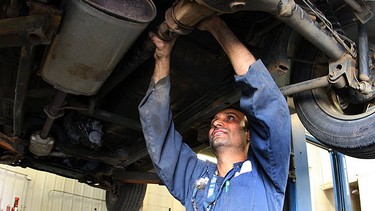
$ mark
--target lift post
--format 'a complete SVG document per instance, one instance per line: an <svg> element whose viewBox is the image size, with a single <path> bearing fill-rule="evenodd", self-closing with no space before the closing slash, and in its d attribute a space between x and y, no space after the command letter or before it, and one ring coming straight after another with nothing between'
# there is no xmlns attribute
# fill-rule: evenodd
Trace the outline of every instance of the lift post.
<svg viewBox="0 0 375 211"><path fill-rule="evenodd" d="M289 196L290 211L307 211L312 210L311 197L310 184L308 164L306 142L305 129L296 114L291 115L292 127L292 152L293 156L292 161L295 167L295 179L289 180L289 188L290 198Z"/></svg>
<svg viewBox="0 0 375 211"><path fill-rule="evenodd" d="M350 190L348 178L347 173L346 162L345 157L343 154L331 150L330 152L332 169L333 179L334 194L335 200L335 206L337 211L352 211L352 207L350 195Z"/></svg>
<svg viewBox="0 0 375 211"><path fill-rule="evenodd" d="M350 189L348 180L346 163L344 155L331 149L320 142L310 135L305 133L305 129L296 114L291 115L292 127L292 152L293 156L292 163L295 168L294 178L289 180L288 186L290 195L289 200L289 211L307 211L312 210L311 194L310 187L309 173L307 155L306 141L311 144L328 151L330 154L331 165L332 169L333 185L336 211L352 211L352 207L350 195Z"/></svg>

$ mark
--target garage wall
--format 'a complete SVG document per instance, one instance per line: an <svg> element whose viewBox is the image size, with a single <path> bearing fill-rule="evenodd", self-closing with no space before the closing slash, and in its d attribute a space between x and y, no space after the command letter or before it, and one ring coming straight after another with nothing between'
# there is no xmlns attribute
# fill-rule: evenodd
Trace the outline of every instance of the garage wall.
<svg viewBox="0 0 375 211"><path fill-rule="evenodd" d="M145 198L143 203L143 207L142 211L185 211L185 209L181 204L181 203L174 198L168 191L166 187L162 185L152 184L148 184L146 193Z"/></svg>
<svg viewBox="0 0 375 211"><path fill-rule="evenodd" d="M335 207L332 178L332 174L330 156L328 151L322 149L309 144L307 144L308 153L309 171L311 187L312 205L314 211L334 211ZM359 159L347 156L345 156L348 178L350 186L350 194L353 211L373 211L375 206L374 194L375 184L373 178L375 178L375 159Z"/></svg>
<svg viewBox="0 0 375 211"><path fill-rule="evenodd" d="M360 203L361 207L361 211L373 211L374 209L375 204L374 199L375 181L374 178L375 172L372 172L372 173L360 175L358 179L358 183L360 192L361 193L360 198L361 198Z"/></svg>
<svg viewBox="0 0 375 211"><path fill-rule="evenodd" d="M25 201L29 184L29 179L27 175L25 174L19 173L15 171L5 169L0 166L0 199L1 201L0 205L0 209L6 210L7 205L13 205L15 197L19 197L20 199L19 204L25 204Z"/></svg>
<svg viewBox="0 0 375 211"><path fill-rule="evenodd" d="M8 204L13 205L15 196L20 198L20 210L27 211L47 211L78 210L106 211L105 200L105 191L77 182L77 181L52 174L27 168L13 167L5 165L0 165L0 198L2 202L0 205L0 209L6 210Z"/></svg>

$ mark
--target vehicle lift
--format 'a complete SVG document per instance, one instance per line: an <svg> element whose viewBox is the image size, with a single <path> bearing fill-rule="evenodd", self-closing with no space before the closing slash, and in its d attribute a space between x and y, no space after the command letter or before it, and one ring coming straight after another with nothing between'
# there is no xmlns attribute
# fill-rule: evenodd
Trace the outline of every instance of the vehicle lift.
<svg viewBox="0 0 375 211"><path fill-rule="evenodd" d="M352 211L349 184L347 173L346 163L344 155L329 148L317 140L312 136L305 133L305 130L296 113L291 115L292 127L292 150L291 165L296 169L292 169L293 175L289 177L287 191L289 194L289 200L288 202L290 211L308 211L312 210L310 186L308 164L306 142L326 150L330 153L330 157L332 170L333 184L336 211Z"/></svg>

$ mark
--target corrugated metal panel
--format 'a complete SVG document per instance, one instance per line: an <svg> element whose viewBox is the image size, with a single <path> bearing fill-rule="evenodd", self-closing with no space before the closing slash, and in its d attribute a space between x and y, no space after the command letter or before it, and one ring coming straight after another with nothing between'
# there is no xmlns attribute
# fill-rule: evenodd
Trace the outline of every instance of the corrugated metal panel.
<svg viewBox="0 0 375 211"><path fill-rule="evenodd" d="M83 210L87 210L106 211L105 200L105 191L100 189L95 188L71 179L65 178L57 175L31 169L26 169L15 167L1 165L0 170L0 193L4 203L3 208L5 211L6 203L13 203L15 195L16 196L20 197L20 210L27 211L50 211Z"/></svg>
<svg viewBox="0 0 375 211"><path fill-rule="evenodd" d="M19 197L20 199L19 204L25 205L25 200L27 196L27 191L29 184L30 180L26 174L19 173L10 169L0 168L0 201L1 199L0 209L6 210L6 208L9 204L11 207L14 203L15 197ZM25 208L22 206L19 207L23 210Z"/></svg>

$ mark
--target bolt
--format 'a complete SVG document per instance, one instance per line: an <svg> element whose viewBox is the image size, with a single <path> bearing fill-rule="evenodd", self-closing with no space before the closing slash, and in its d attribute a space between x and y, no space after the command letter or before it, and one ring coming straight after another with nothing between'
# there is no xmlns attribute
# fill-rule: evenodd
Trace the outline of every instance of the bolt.
<svg viewBox="0 0 375 211"><path fill-rule="evenodd" d="M372 87L370 83L366 82L362 82L364 81L360 82L358 86L357 87L358 90L362 93L363 93L367 94L372 92Z"/></svg>

